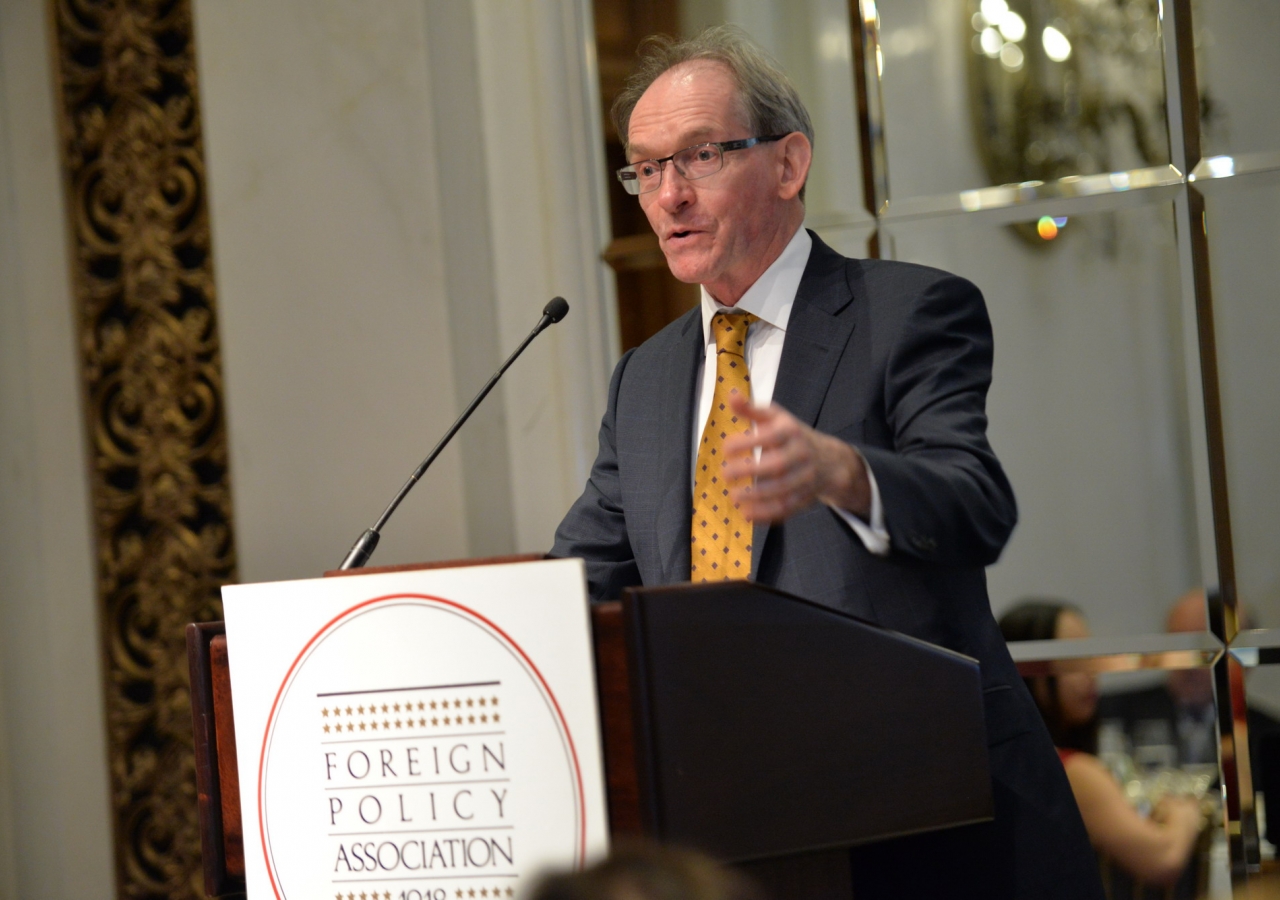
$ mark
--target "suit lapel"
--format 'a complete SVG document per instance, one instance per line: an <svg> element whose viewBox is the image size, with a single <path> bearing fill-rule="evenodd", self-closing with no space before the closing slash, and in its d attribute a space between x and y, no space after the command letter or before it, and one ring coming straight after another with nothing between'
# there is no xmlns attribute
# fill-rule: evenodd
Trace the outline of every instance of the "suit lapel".
<svg viewBox="0 0 1280 900"><path fill-rule="evenodd" d="M772 402L784 407L806 425L815 426L837 366L854 330L854 317L847 308L853 298L847 279L845 258L831 249L811 232L813 247L799 286L788 324ZM758 523L753 531L752 578L757 577L763 549L770 530L768 523Z"/></svg>
<svg viewBox="0 0 1280 900"><path fill-rule="evenodd" d="M693 405L694 383L704 348L700 309L696 307L686 320L669 352L661 387L662 394L654 399L661 411L661 432L665 437L657 467L657 488L661 496L657 512L656 533L659 544L663 583L688 581L690 569L690 547Z"/></svg>

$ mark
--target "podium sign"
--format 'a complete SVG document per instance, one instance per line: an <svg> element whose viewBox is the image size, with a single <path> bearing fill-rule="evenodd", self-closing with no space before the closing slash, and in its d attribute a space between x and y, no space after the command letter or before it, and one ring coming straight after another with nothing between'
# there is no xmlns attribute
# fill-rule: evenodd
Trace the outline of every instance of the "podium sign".
<svg viewBox="0 0 1280 900"><path fill-rule="evenodd" d="M223 592L234 701L249 898L444 900L515 897L526 878L548 867L573 867L607 850L607 831L588 604L580 560L562 560L225 587Z"/></svg>

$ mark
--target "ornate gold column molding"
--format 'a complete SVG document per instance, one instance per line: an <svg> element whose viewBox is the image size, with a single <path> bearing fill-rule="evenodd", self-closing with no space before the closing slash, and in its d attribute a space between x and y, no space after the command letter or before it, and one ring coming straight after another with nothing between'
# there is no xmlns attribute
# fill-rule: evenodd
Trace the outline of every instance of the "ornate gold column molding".
<svg viewBox="0 0 1280 900"><path fill-rule="evenodd" d="M63 161L71 234L71 259L89 443L119 897L137 898L199 897L200 854L183 627L187 621L222 618L218 587L235 576L226 440L190 0L51 0L55 25Z"/></svg>

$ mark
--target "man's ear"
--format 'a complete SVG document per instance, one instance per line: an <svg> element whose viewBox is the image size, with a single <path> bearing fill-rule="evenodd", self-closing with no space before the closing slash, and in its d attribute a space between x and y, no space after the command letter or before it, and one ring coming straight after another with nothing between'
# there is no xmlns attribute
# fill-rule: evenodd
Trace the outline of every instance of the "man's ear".
<svg viewBox="0 0 1280 900"><path fill-rule="evenodd" d="M784 200L790 200L798 196L806 182L812 160L812 147L807 137L802 132L793 132L779 141L781 152L779 158L780 173L779 188L779 197Z"/></svg>

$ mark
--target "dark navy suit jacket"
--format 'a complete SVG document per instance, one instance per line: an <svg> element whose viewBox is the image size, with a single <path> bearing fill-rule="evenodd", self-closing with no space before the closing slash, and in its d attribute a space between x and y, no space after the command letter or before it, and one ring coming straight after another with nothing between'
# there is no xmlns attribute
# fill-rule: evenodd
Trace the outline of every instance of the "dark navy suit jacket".
<svg viewBox="0 0 1280 900"><path fill-rule="evenodd" d="M752 578L777 588L977 658L981 663L999 828L979 826L987 845L1031 812L1045 834L1035 841L1057 843L1052 855L1017 853L1011 845L952 852L934 839L903 841L905 854L955 855L952 866L987 857L983 896L1100 897L1096 871L1068 785L1036 709L1017 673L989 607L984 567L997 559L1017 520L1013 491L986 438L985 401L992 370L992 332L981 293L969 282L939 270L899 262L847 259L815 237L789 320L773 400L816 429L857 446L877 481L893 550L885 557L872 555L838 514L819 504L779 524L754 526ZM552 556L584 558L593 600L615 598L625 586L675 583L689 580L694 379L705 351L700 310L696 308L621 359L612 378L600 446L586 489L559 526ZM1002 759L1017 744L1016 784L1003 784ZM900 897L905 884L896 880L884 888ZM869 884L860 886L860 897L877 893ZM1068 874L1085 867L1085 882Z"/></svg>

